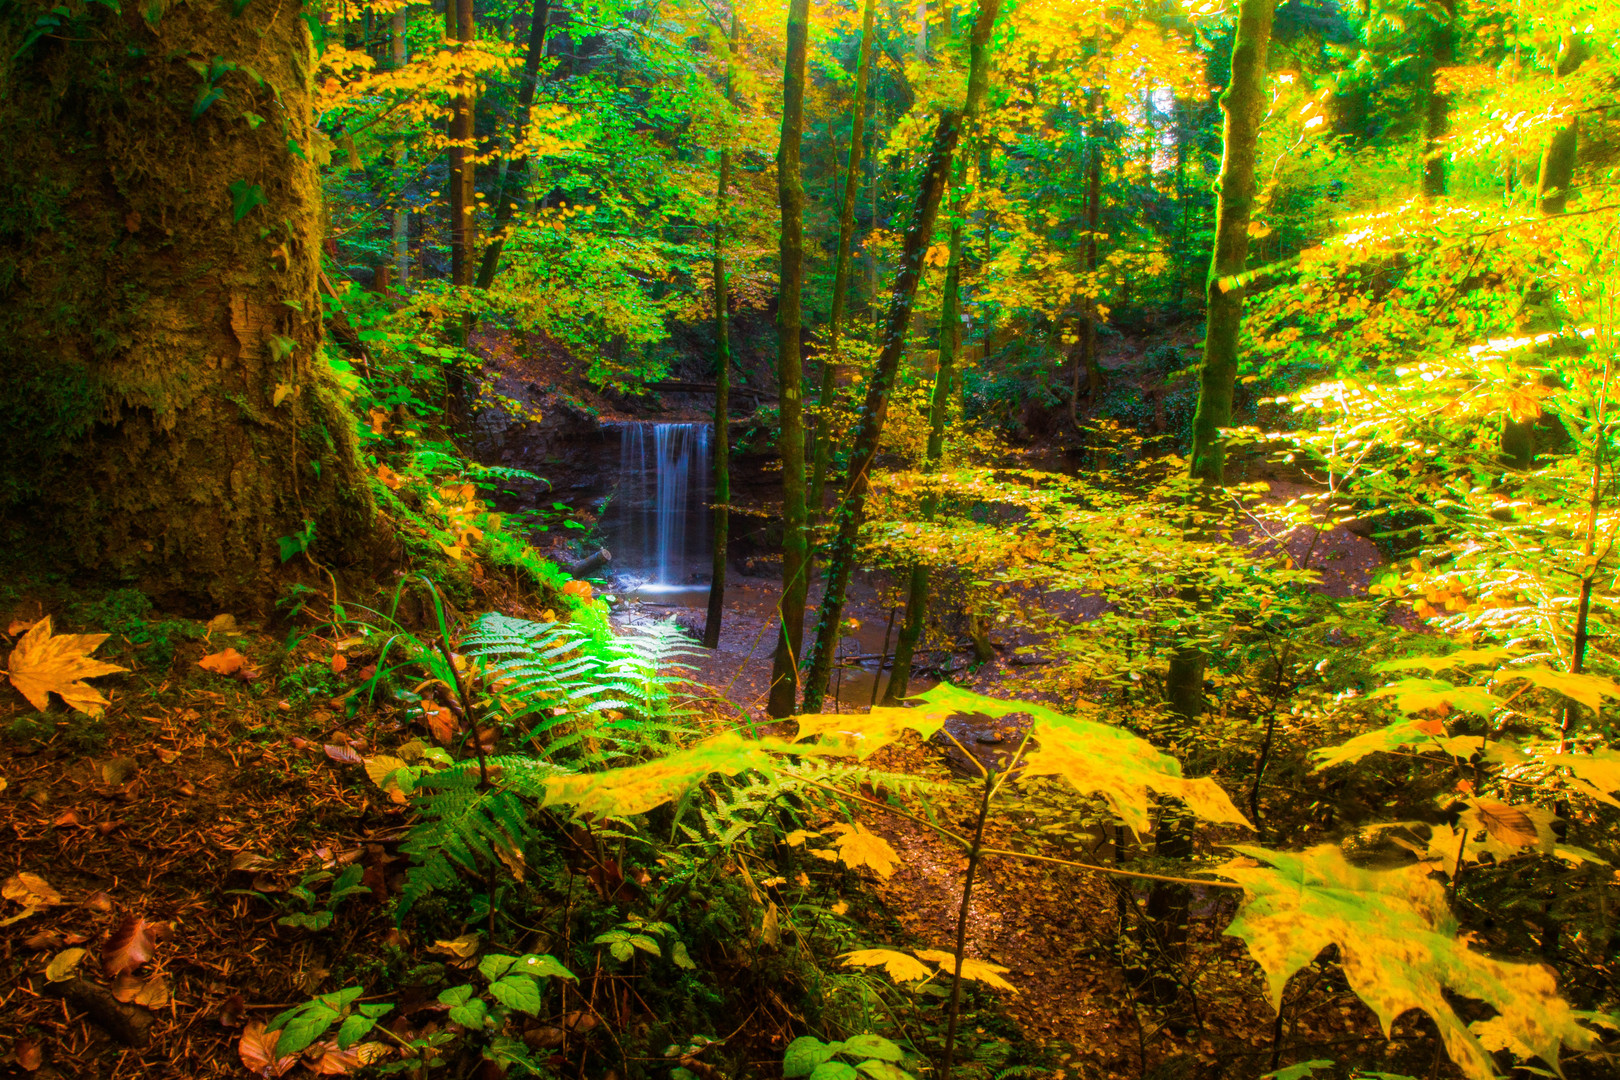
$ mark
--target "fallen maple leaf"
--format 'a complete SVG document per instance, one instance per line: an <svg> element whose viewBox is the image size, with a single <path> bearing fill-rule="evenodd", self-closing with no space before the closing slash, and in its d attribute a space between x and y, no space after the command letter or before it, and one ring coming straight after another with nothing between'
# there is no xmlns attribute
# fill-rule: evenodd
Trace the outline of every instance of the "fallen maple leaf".
<svg viewBox="0 0 1620 1080"><path fill-rule="evenodd" d="M111 935L103 947L101 958L103 974L110 978L124 972L137 969L152 959L155 951L158 925L148 922L143 918L132 914L125 917Z"/></svg>
<svg viewBox="0 0 1620 1080"><path fill-rule="evenodd" d="M229 647L219 652L206 655L198 661L198 666L205 670L224 675L232 675L238 673L247 663L247 659L233 647Z"/></svg>
<svg viewBox="0 0 1620 1080"><path fill-rule="evenodd" d="M109 702L100 692L81 681L96 676L127 671L124 667L90 659L90 655L110 635L102 634L52 636L50 616L45 616L20 640L9 658L7 672L10 682L37 710L46 710L53 691L71 708L91 716L99 716Z"/></svg>
<svg viewBox="0 0 1620 1080"><path fill-rule="evenodd" d="M14 1045L13 1053L18 1066L26 1072L34 1072L41 1067L43 1059L42 1049L38 1040L25 1038L17 1041Z"/></svg>
<svg viewBox="0 0 1620 1080"><path fill-rule="evenodd" d="M15 901L24 906L34 908L60 904L62 899L59 893L47 882L36 874L21 872L6 879L0 887L0 895L7 899Z"/></svg>
<svg viewBox="0 0 1620 1080"><path fill-rule="evenodd" d="M280 1030L266 1032L264 1022L256 1021L245 1026L238 1048L239 1056L244 1066L257 1075L265 1077L280 1077L297 1065L300 1058L296 1054L278 1058L273 1051L282 1034Z"/></svg>

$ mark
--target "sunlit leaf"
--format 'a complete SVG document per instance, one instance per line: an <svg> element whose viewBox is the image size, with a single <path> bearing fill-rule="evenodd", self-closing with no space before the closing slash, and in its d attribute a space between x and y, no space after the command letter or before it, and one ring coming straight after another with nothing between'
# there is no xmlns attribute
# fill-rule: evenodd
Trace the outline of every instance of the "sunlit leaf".
<svg viewBox="0 0 1620 1080"><path fill-rule="evenodd" d="M10 656L7 671L9 682L38 710L46 710L51 692L57 694L69 707L92 716L100 716L109 700L81 680L129 670L119 666L89 658L109 634L52 635L51 617L47 616L33 626L20 640Z"/></svg>

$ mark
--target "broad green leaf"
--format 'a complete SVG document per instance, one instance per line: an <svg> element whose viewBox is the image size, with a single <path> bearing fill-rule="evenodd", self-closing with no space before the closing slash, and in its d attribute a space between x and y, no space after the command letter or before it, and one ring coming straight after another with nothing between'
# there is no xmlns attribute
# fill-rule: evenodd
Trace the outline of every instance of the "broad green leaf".
<svg viewBox="0 0 1620 1080"><path fill-rule="evenodd" d="M1471 951L1457 937L1458 926L1450 911L1445 888L1421 865L1374 871L1352 866L1337 846L1328 844L1292 854L1252 847L1233 848L1267 865L1246 865L1249 860L1233 860L1220 872L1243 886L1246 900L1226 933L1242 939L1267 977L1274 1008L1279 1006L1288 979L1331 945L1336 945L1348 984L1378 1017L1387 1036L1395 1019L1411 1009L1421 1009L1436 1023L1450 1057L1471 1080L1492 1080L1497 1075L1489 1053L1445 999L1446 991L1487 1002L1497 1009L1503 1030L1546 1061L1558 1062L1560 1047L1587 1048L1595 1041L1557 992L1554 973L1543 965L1503 962Z"/></svg>
<svg viewBox="0 0 1620 1080"><path fill-rule="evenodd" d="M455 987L448 988L440 993L436 998L440 1003L451 1007L455 1007L463 1004L471 998L474 988L469 984Z"/></svg>
<svg viewBox="0 0 1620 1080"><path fill-rule="evenodd" d="M498 1001L508 1007L534 1016L538 1015L541 1005L541 996L538 984L533 977L523 974L506 975L490 985L490 993Z"/></svg>
<svg viewBox="0 0 1620 1080"><path fill-rule="evenodd" d="M853 754L859 760L864 760L879 749L895 741L906 731L915 731L926 740L939 731L953 709L911 708L878 706L865 713L806 714L792 718L798 723L796 742L819 736L843 753Z"/></svg>
<svg viewBox="0 0 1620 1080"><path fill-rule="evenodd" d="M695 970L696 966L690 958L685 942L675 941L671 950L671 959L678 967L688 970Z"/></svg>
<svg viewBox="0 0 1620 1080"><path fill-rule="evenodd" d="M527 954L513 965L512 973L522 973L537 978L553 977L577 980L577 976L552 956L548 954Z"/></svg>
<svg viewBox="0 0 1620 1080"><path fill-rule="evenodd" d="M877 1059L860 1062L856 1067L857 1071L873 1080L916 1080L912 1075L891 1062Z"/></svg>
<svg viewBox="0 0 1620 1080"><path fill-rule="evenodd" d="M806 750L775 739L752 740L734 733L727 733L648 763L623 768L560 776L547 781L545 805L573 805L576 813L606 818L623 818L638 814L676 799L714 773L730 776L749 770L769 771L774 763L769 751L802 753Z"/></svg>
<svg viewBox="0 0 1620 1080"><path fill-rule="evenodd" d="M935 973L911 954L885 949L864 949L841 954L840 958L846 967L882 967L891 979L897 982L908 982L928 979Z"/></svg>
<svg viewBox="0 0 1620 1080"><path fill-rule="evenodd" d="M1402 670L1426 670L1433 673L1455 668L1482 666L1493 666L1511 660L1519 651L1515 649L1504 647L1481 649L1465 649L1442 656L1414 657L1388 661L1373 665L1371 670L1378 672Z"/></svg>
<svg viewBox="0 0 1620 1080"><path fill-rule="evenodd" d="M1333 1061L1324 1059L1317 1059L1288 1066L1263 1075L1260 1080L1304 1080L1314 1075L1316 1070L1333 1067Z"/></svg>
<svg viewBox="0 0 1620 1080"><path fill-rule="evenodd" d="M1150 791L1182 800L1194 814L1208 821L1250 824L1219 785L1212 779L1183 779L1179 762L1135 735L1108 724L1069 716L1042 705L990 698L943 683L916 697L955 712L981 713L994 717L1022 714L1031 716L1039 749L1027 755L1024 773L1031 776L1058 775L1084 794L1101 794L1121 820L1140 833L1149 825Z"/></svg>
<svg viewBox="0 0 1620 1080"><path fill-rule="evenodd" d="M970 958L964 958L961 965L961 977L966 980L982 982L990 986L1016 993L1016 988L1001 977L1009 968ZM936 963L944 974L950 975L956 971L955 954L940 950L916 950L916 955L923 960Z"/></svg>
<svg viewBox="0 0 1620 1080"><path fill-rule="evenodd" d="M376 1019L357 1013L345 1018L339 1028L336 1038L339 1049L347 1049L369 1033L376 1023Z"/></svg>
<svg viewBox="0 0 1620 1080"><path fill-rule="evenodd" d="M449 1019L471 1030L482 1030L488 1017L487 1005L482 998L472 998L462 1004L450 1008L448 1012Z"/></svg>
<svg viewBox="0 0 1620 1080"><path fill-rule="evenodd" d="M903 1060L904 1053L899 1046L884 1037L870 1033L862 1033L854 1036L844 1041L844 1051L852 1056L878 1059L891 1062Z"/></svg>
<svg viewBox="0 0 1620 1080"><path fill-rule="evenodd" d="M479 962L479 971L488 980L493 981L503 976L516 963L518 958L508 955L488 954Z"/></svg>
<svg viewBox="0 0 1620 1080"><path fill-rule="evenodd" d="M810 1075L817 1066L830 1059L843 1047L842 1043L825 1043L811 1036L801 1036L790 1043L784 1054L783 1074L786 1079Z"/></svg>
<svg viewBox="0 0 1620 1080"><path fill-rule="evenodd" d="M1393 697L1397 709L1408 714L1418 713L1444 706L1488 719L1504 702L1481 687L1468 685L1458 686L1444 680L1432 679L1406 679L1380 688L1371 694L1372 698Z"/></svg>
<svg viewBox="0 0 1620 1080"><path fill-rule="evenodd" d="M841 1061L830 1060L817 1064L810 1074L810 1080L858 1080L859 1075L854 1067Z"/></svg>
<svg viewBox="0 0 1620 1080"><path fill-rule="evenodd" d="M1600 712L1603 698L1620 698L1620 686L1608 679L1585 673L1571 673L1545 668L1523 668L1498 673L1497 682L1523 680L1570 698L1595 713Z"/></svg>

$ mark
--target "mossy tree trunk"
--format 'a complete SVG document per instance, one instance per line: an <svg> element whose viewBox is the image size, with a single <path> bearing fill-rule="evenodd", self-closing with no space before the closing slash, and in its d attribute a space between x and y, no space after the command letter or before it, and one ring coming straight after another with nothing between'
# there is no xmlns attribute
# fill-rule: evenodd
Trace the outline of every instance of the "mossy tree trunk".
<svg viewBox="0 0 1620 1080"><path fill-rule="evenodd" d="M495 220L482 256L474 284L478 289L489 289L497 275L505 242L517 209L516 194L509 191L511 173L515 170L533 187L528 154L520 149L526 142L533 103L540 81L539 67L546 54L546 39L551 13L550 0L534 0L523 72L519 86L517 108L510 137L518 155L502 168L494 199Z"/></svg>
<svg viewBox="0 0 1620 1080"><path fill-rule="evenodd" d="M778 312L779 446L783 469L783 590L779 605L781 621L767 706L770 716L783 717L793 714L798 696L798 663L801 653L807 589L808 552L804 431L802 411L802 360L803 220L805 199L800 164L808 39L809 0L790 0L786 37L783 116L777 163L781 220Z"/></svg>
<svg viewBox="0 0 1620 1080"><path fill-rule="evenodd" d="M154 595L216 606L265 603L296 563L282 564L280 538L313 532L308 555L333 567L368 559L381 532L356 450L354 421L320 352L320 193L315 162L326 142L311 124L312 40L297 7L253 4L233 19L228 4L197 4L112 10L94 3L78 9L58 34L29 38L28 31L50 3L15 3L0 19L0 50L13 57L0 80L0 342L0 409L9 429L0 461L0 528L12 553L30 551L84 578L131 580ZM220 58L200 72L186 58Z"/></svg>
<svg viewBox="0 0 1620 1080"><path fill-rule="evenodd" d="M834 433L828 427L828 412L836 397L840 368L840 353L852 260L855 203L858 197L865 132L865 116L873 50L876 0L865 0L862 33L851 114L852 130L840 212L838 245L835 264L827 349L821 370L821 382L818 401L819 415L814 428L811 481L808 496L809 513L819 516L823 507L826 473L832 456Z"/></svg>
<svg viewBox="0 0 1620 1080"><path fill-rule="evenodd" d="M1565 212L1576 163L1579 135L1578 118L1571 116L1567 122L1555 128L1544 146L1538 173L1537 198L1539 208L1544 215L1554 216ZM1564 79L1573 74L1589 56L1590 48L1581 36L1568 32L1561 40L1556 72L1559 79Z"/></svg>
<svg viewBox="0 0 1620 1080"><path fill-rule="evenodd" d="M988 83L991 32L999 12L1000 0L980 0L970 40L970 71L963 114L941 113L902 245L900 267L889 305L880 352L867 381L867 394L857 422L843 494L834 517L823 596L806 665L804 712L819 712L827 690L841 628L847 589L854 570L858 535L890 395L898 370L920 277L965 116L977 117Z"/></svg>
<svg viewBox="0 0 1620 1080"><path fill-rule="evenodd" d="M729 380L732 361L729 336L729 311L725 249L727 192L732 164L729 133L720 153L716 199L712 266L716 344L716 397L714 413L714 500L711 589L708 598L703 644L712 650L718 647L723 615L729 540L730 477L729 472ZM733 11L728 41L725 82L727 102L734 110L736 99L732 65L739 34L739 23Z"/></svg>
<svg viewBox="0 0 1620 1080"><path fill-rule="evenodd" d="M1455 59L1456 0L1438 0L1438 4L1430 5L1429 60L1426 71L1425 136L1423 171L1423 191L1426 196L1436 197L1445 195L1447 190L1447 167L1444 139L1449 127L1450 95L1437 86L1437 75L1440 70L1453 64ZM1442 12L1446 18L1438 17Z"/></svg>

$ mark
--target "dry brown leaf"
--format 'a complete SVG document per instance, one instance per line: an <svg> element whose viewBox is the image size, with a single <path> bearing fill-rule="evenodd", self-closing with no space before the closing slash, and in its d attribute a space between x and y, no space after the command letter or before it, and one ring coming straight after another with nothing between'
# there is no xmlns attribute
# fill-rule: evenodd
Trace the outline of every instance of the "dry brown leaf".
<svg viewBox="0 0 1620 1080"><path fill-rule="evenodd" d="M8 627L6 632L8 636L14 637L27 632L37 623L37 620L26 620L18 619L11 622Z"/></svg>
<svg viewBox="0 0 1620 1080"><path fill-rule="evenodd" d="M324 751L326 756L339 763L364 765L364 758L350 746L342 744L324 744Z"/></svg>
<svg viewBox="0 0 1620 1080"><path fill-rule="evenodd" d="M102 913L109 913L112 909L112 901L110 896L106 891L98 890L88 895L82 902L82 906L90 910Z"/></svg>
<svg viewBox="0 0 1620 1080"><path fill-rule="evenodd" d="M427 949L428 952L446 954L462 959L468 958L476 954L481 942L481 935L475 932L469 932L453 939L439 940Z"/></svg>
<svg viewBox="0 0 1620 1080"><path fill-rule="evenodd" d="M45 616L19 641L8 662L8 677L13 686L39 711L47 709L50 694L54 692L72 709L95 717L102 713L109 700L81 680L129 670L123 667L91 659L90 655L109 635L52 635L50 616Z"/></svg>
<svg viewBox="0 0 1620 1080"><path fill-rule="evenodd" d="M347 1075L362 1064L359 1054L354 1047L347 1050L339 1049L335 1041L328 1040L314 1044L304 1051L306 1059L313 1054L320 1055L312 1060L306 1060L307 1067L317 1075Z"/></svg>
<svg viewBox="0 0 1620 1080"><path fill-rule="evenodd" d="M18 1066L26 1072L35 1072L41 1067L43 1060L42 1048L38 1040L29 1038L17 1039L13 1049L13 1055Z"/></svg>
<svg viewBox="0 0 1620 1080"><path fill-rule="evenodd" d="M1499 802L1480 802L1477 807L1480 821L1492 837L1500 842L1522 847L1536 845L1540 840L1533 822L1523 809Z"/></svg>
<svg viewBox="0 0 1620 1080"><path fill-rule="evenodd" d="M220 1003L217 1019L219 1024L224 1027L236 1027L240 1026L247 1007L243 995L239 993L233 993Z"/></svg>
<svg viewBox="0 0 1620 1080"><path fill-rule="evenodd" d="M150 923L141 917L132 914L126 916L113 932L103 947L101 958L103 974L110 978L123 972L135 970L151 960L156 948L156 939L159 928L158 924Z"/></svg>
<svg viewBox="0 0 1620 1080"><path fill-rule="evenodd" d="M341 674L346 670L347 664L347 658L342 652L335 652L331 658L330 667L331 671L335 674Z"/></svg>
<svg viewBox="0 0 1620 1080"><path fill-rule="evenodd" d="M211 634L217 632L236 632L237 624L234 615L227 613L222 613L210 619L206 626L207 632Z"/></svg>
<svg viewBox="0 0 1620 1080"><path fill-rule="evenodd" d="M87 951L82 948L69 948L59 953L46 965L45 974L48 981L54 983L64 982L73 977L73 972Z"/></svg>
<svg viewBox="0 0 1620 1080"><path fill-rule="evenodd" d="M53 825L60 827L77 827L84 824L77 809L68 809L58 814L53 820Z"/></svg>
<svg viewBox="0 0 1620 1080"><path fill-rule="evenodd" d="M171 996L167 980L163 975L159 974L146 981L139 989L134 996L134 1002L139 1005L150 1008L160 1008L170 1003Z"/></svg>
<svg viewBox="0 0 1620 1080"><path fill-rule="evenodd" d="M132 972L125 971L119 974L114 981L111 991L115 999L122 1003L128 1003L134 1000L143 984L141 979Z"/></svg>
<svg viewBox="0 0 1620 1080"><path fill-rule="evenodd" d="M178 759L180 755L178 751L163 747L158 747L154 748L155 755L165 764L169 764Z"/></svg>
<svg viewBox="0 0 1620 1080"><path fill-rule="evenodd" d="M31 908L56 905L62 903L61 895L47 882L36 874L21 872L6 879L0 887L0 896Z"/></svg>
<svg viewBox="0 0 1620 1080"><path fill-rule="evenodd" d="M264 1022L256 1021L247 1025L239 1042L238 1053L243 1065L256 1075L264 1077L281 1077L299 1063L298 1054L277 1058L274 1053L275 1045L279 1041L280 1031L266 1032Z"/></svg>
<svg viewBox="0 0 1620 1080"><path fill-rule="evenodd" d="M206 655L198 661L198 666L206 670L223 675L233 675L240 672L248 660L232 646L219 652Z"/></svg>

